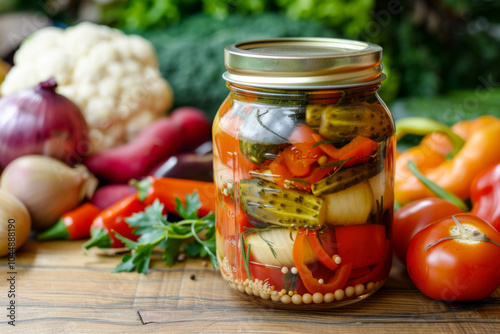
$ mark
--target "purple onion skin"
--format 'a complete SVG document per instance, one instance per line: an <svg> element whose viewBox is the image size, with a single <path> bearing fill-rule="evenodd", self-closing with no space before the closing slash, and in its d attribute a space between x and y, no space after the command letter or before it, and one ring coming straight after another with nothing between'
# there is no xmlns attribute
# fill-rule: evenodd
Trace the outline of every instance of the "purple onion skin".
<svg viewBox="0 0 500 334"><path fill-rule="evenodd" d="M0 168L7 166L11 161L20 156L31 154L48 155L66 162L71 166L82 162L90 147L88 128L85 119L77 106L69 99L55 92L57 85L54 79L50 79L32 88L25 89L4 97L0 98Z"/></svg>

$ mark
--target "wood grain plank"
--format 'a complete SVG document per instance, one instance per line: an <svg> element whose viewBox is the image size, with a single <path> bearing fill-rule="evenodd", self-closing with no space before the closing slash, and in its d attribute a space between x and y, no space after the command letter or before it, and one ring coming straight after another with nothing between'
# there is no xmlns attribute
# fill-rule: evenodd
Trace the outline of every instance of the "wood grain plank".
<svg viewBox="0 0 500 334"><path fill-rule="evenodd" d="M92 253L85 255L81 248L81 242L61 242L39 243L31 240L17 255L16 299L17 311L17 329L22 328L22 333L85 333L89 332L110 333L135 333L139 332L156 333L226 333L243 332L266 333L303 332L334 333L400 333L411 329L411 333L498 333L500 328L500 289L484 301L473 303L444 303L428 299L415 288L402 267L395 265L384 287L371 297L361 302L341 308L324 311L292 311L260 306L240 297L223 280L217 271L203 266L201 260L190 260L167 269L161 260L153 262L151 271L147 276L135 273L110 273L119 261L119 257L99 256ZM0 289L6 289L6 284L2 281ZM195 280L190 279L191 274L195 275Z"/></svg>

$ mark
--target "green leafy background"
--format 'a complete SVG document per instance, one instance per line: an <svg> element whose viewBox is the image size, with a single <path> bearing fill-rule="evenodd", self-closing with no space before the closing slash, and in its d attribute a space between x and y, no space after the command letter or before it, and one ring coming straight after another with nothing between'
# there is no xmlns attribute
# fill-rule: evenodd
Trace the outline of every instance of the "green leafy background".
<svg viewBox="0 0 500 334"><path fill-rule="evenodd" d="M142 35L151 40L158 52L162 73L173 86L176 106L193 105L213 116L228 92L220 75L224 72L223 48L230 43L259 38L297 36L339 37L363 40L384 46L384 69L388 77L379 93L390 106L396 118L415 114L429 116L449 124L459 119L474 117L481 114L500 114L499 88L500 82L500 2L488 0L237 0L112 0L95 2L93 9L98 14L95 19L100 22ZM80 2L72 0L66 7L56 8L50 0L6 0L0 5L0 10L34 9L47 12L47 8L52 9L49 14L55 21L70 25L82 19Z"/></svg>

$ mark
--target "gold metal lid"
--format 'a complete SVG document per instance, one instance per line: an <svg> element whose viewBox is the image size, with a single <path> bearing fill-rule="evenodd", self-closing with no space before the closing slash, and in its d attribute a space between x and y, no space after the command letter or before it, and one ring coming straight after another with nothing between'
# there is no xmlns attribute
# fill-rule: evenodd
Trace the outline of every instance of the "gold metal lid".
<svg viewBox="0 0 500 334"><path fill-rule="evenodd" d="M222 75L227 82L255 87L270 88L298 89L331 88L356 86L380 82L386 77L382 72L382 49L379 45L351 40L327 38L281 38L250 41L230 45L225 48L225 64L227 71Z"/></svg>

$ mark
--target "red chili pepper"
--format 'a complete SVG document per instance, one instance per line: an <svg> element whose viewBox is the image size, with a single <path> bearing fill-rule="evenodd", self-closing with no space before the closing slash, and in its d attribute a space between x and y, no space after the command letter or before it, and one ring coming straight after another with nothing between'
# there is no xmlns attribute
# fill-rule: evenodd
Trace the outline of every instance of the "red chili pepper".
<svg viewBox="0 0 500 334"><path fill-rule="evenodd" d="M37 239L42 241L51 240L75 240L85 238L89 236L90 227L95 217L102 211L91 203L85 203L77 208L65 214L58 220L56 224L42 233L38 234Z"/></svg>
<svg viewBox="0 0 500 334"><path fill-rule="evenodd" d="M473 204L471 214L475 215L485 220L497 230L500 231L500 164L499 164L487 169L479 174L472 183L471 186L470 197Z"/></svg>
<svg viewBox="0 0 500 334"><path fill-rule="evenodd" d="M196 181L192 180L169 178L160 178L158 179L150 178L150 184L147 190L147 194L144 200L145 205L149 207L157 198L165 207L165 211L177 214L176 209L176 197L185 205L187 195L191 194L196 191L202 206L197 213L200 217L204 216L210 212L215 212L216 194L216 188L213 182Z"/></svg>
<svg viewBox="0 0 500 334"><path fill-rule="evenodd" d="M332 293L338 289L344 287L347 282L352 267L352 263L341 264L334 272L334 274L327 282L321 283L314 277L312 272L307 266L304 261L305 256L304 251L304 243L307 242L306 231L302 228L297 234L294 244L293 253L294 264L297 269L303 283L307 290L311 293L319 292L323 294Z"/></svg>
<svg viewBox="0 0 500 334"><path fill-rule="evenodd" d="M180 179L166 178L157 179L150 177L136 184L138 188L138 193L129 196L101 212L94 220L91 227L91 239L82 246L87 249L96 246L100 248L117 248L124 247L123 242L116 237L115 232L131 240L136 241L139 236L133 233L134 227L129 226L125 219L136 213L144 211L145 208L150 205L157 199L164 205L164 213L169 212L176 213L176 197L185 205L186 196L196 191L202 205L197 214L202 216L215 211L215 185L210 182L206 182Z"/></svg>
<svg viewBox="0 0 500 334"><path fill-rule="evenodd" d="M100 248L120 248L125 246L123 242L116 237L115 232L125 237L134 241L138 239L138 235L133 234L133 228L124 220L136 213L142 212L146 207L144 203L138 198L137 194L132 194L103 211L94 219L90 229L91 239L82 246L86 249L96 246Z"/></svg>

